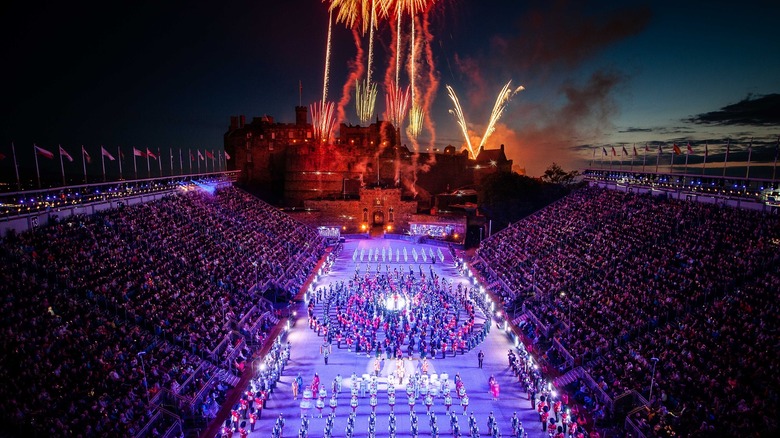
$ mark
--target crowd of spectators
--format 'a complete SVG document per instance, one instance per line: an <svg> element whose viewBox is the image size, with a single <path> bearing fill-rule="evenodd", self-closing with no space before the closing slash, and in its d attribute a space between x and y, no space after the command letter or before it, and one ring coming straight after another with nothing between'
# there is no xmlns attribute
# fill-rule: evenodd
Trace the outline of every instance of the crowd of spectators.
<svg viewBox="0 0 780 438"><path fill-rule="evenodd" d="M563 356L571 359L567 365L582 365L598 381L599 387L613 397L627 390L635 390L649 398L651 380L655 385L650 403L653 414L651 435L723 432L747 434L756 430L776 430L776 406L778 379L770 370L777 368L777 355L772 353L778 327L775 302L779 282L774 274L780 255L780 218L772 214L692 201L671 200L650 195L587 187L578 191L487 239L479 249L476 267L499 286L506 303L520 302L547 328L544 332ZM655 379L651 374L653 357L658 359Z"/></svg>
<svg viewBox="0 0 780 438"><path fill-rule="evenodd" d="M264 335L248 331L254 328L261 331L272 321L270 304L254 286L275 283L284 288L300 287L325 250L316 231L301 225L274 208L237 189L229 188L212 193L192 189L152 202L103 211L90 216L74 216L27 233L6 236L0 244L0 259L4 268L0 273L2 349L0 376L6 383L0 390L1 414L19 429L26 428L53 436L131 436L139 433L158 412L154 400L163 391L188 399L216 384L213 377L221 370L241 370L240 363ZM162 433L159 421L151 434Z"/></svg>

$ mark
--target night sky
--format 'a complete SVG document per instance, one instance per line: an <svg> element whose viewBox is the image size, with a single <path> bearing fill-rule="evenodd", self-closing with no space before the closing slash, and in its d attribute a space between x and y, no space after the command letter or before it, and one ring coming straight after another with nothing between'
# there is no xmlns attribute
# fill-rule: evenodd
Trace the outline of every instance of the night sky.
<svg viewBox="0 0 780 438"><path fill-rule="evenodd" d="M508 80L527 89L513 97L487 147L503 144L516 166L537 177L554 160L568 169L584 168L597 150L596 161L603 160L601 147L632 150L634 142L642 155L645 143L671 151L672 143L692 145L691 163L700 163L705 143L709 144L709 163L722 162L727 140L731 141L730 163L746 160L749 141L754 138L752 160L771 165L780 128L780 40L776 32L780 6L775 2L616 2L485 0L438 0L429 15L436 88L429 114L436 132L423 132L420 149L463 145L444 86L449 83L458 93L473 139L480 139L498 91ZM277 121L292 122L302 83L302 103L307 106L321 98L328 6L317 0L219 2L105 2L89 7L70 2L12 2L1 7L0 28L3 68L0 144L2 180L13 181L11 142L15 144L24 179L31 179L32 143L55 151L59 143L78 159L66 171L81 172L79 153L82 143L93 157L89 172L99 174L99 148L132 147L221 149L230 115L274 116ZM334 22L329 97L338 101L356 50L350 30ZM390 58L391 34L386 20L377 29L374 75L380 84L376 107L380 117L385 107L383 81ZM43 172L59 173L59 161L42 163ZM358 123L352 99L347 108L347 123Z"/></svg>

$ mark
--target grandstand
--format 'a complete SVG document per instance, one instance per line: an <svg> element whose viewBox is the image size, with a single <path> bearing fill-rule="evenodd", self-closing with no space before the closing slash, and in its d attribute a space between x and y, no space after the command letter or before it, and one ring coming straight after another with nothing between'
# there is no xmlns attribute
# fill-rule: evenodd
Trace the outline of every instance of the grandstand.
<svg viewBox="0 0 780 438"><path fill-rule="evenodd" d="M325 249L318 234L252 196L230 187L211 194L188 183L154 201L67 217L22 234L10 233L3 241L0 257L4 265L2 288L3 352L0 371L7 384L2 387L2 411L9 425L44 435L139 436L182 432L182 417L192 417L207 398L224 397L225 389L236 383L248 359L264 344L269 328L278 322L270 301L262 295L267 290L298 291Z"/></svg>
<svg viewBox="0 0 780 438"><path fill-rule="evenodd" d="M535 342L546 363L562 375L557 383L577 388L576 400L605 406L599 417L626 415L626 427L643 436L693 436L715 432L732 436L776 430L777 406L766 401L777 398L778 376L769 372L779 364L773 349L778 328L775 299L778 291L780 252L780 219L771 209L763 211L733 208L717 203L693 202L660 196L603 189L595 182L489 238L480 246L475 265L499 290L507 306ZM748 322L738 317L750 313Z"/></svg>

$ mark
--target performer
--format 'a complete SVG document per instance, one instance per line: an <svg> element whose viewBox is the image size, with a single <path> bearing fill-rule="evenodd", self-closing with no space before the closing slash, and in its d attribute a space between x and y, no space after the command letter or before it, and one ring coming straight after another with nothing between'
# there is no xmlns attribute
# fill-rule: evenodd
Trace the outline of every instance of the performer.
<svg viewBox="0 0 780 438"><path fill-rule="evenodd" d="M250 432L254 432L255 422L256 424L257 418L258 418L254 408L250 408L249 420L250 424Z"/></svg>
<svg viewBox="0 0 780 438"><path fill-rule="evenodd" d="M374 413L378 402L377 395L376 393L372 393L370 397L369 403L370 407L371 405L372 413Z"/></svg>
<svg viewBox="0 0 780 438"><path fill-rule="evenodd" d="M396 398L394 393L390 393L392 394L388 394L388 403L390 410L391 413L395 412L394 411L394 406L396 402Z"/></svg>
<svg viewBox="0 0 780 438"><path fill-rule="evenodd" d="M468 396L464 393L464 394L461 398L461 405L463 408L463 415L466 415L467 407L468 409L469 400Z"/></svg>
<svg viewBox="0 0 780 438"><path fill-rule="evenodd" d="M358 405L358 399L357 395L352 395L350 402L350 405L352 409L352 413L354 414Z"/></svg>
<svg viewBox="0 0 780 438"><path fill-rule="evenodd" d="M338 403L337 400L337 395L335 394L334 393L330 399L329 403L331 410L332 410L331 415L335 415L335 411Z"/></svg>

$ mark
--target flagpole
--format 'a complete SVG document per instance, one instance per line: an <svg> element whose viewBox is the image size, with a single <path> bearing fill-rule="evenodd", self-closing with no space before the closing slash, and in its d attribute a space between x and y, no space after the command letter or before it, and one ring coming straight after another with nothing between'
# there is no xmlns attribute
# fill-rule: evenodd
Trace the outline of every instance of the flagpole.
<svg viewBox="0 0 780 438"><path fill-rule="evenodd" d="M199 175L200 173L200 150L198 149L197 166L197 171Z"/></svg>
<svg viewBox="0 0 780 438"><path fill-rule="evenodd" d="M14 160L14 165L17 183L17 190L21 190L21 186L19 173L17 159L15 151L15 146L13 142L12 143L12 149Z"/></svg>
<svg viewBox="0 0 780 438"><path fill-rule="evenodd" d="M634 158L636 154L636 150L635 143L633 145L633 150L634 154L631 157L631 162L630 169L633 173L634 159Z"/></svg>
<svg viewBox="0 0 780 438"><path fill-rule="evenodd" d="M133 147L133 152L132 150L133 155L134 169L134 179L138 180L137 173L137 163L135 151L135 147Z"/></svg>
<svg viewBox="0 0 780 438"><path fill-rule="evenodd" d="M151 179L150 163L149 150L147 146L146 150L147 166L147 177Z"/></svg>
<svg viewBox="0 0 780 438"><path fill-rule="evenodd" d="M751 140L748 149L748 157L745 180L749 179L750 167L752 152L752 145L753 139L751 136Z"/></svg>
<svg viewBox="0 0 780 438"><path fill-rule="evenodd" d="M36 168L37 180L38 184L38 188L41 189L41 184L39 168L38 157L37 159L38 153L36 149L35 150L36 146L34 143L34 153Z"/></svg>
<svg viewBox="0 0 780 438"><path fill-rule="evenodd" d="M657 155L656 165L655 169L655 173L658 174L658 171L661 154L661 145L659 145Z"/></svg>
<svg viewBox="0 0 780 438"><path fill-rule="evenodd" d="M81 148L82 150L82 161L84 173L84 183L86 184L88 183L87 178L85 160L85 150L83 144Z"/></svg>
<svg viewBox="0 0 780 438"><path fill-rule="evenodd" d="M724 159L723 172L722 176L725 177L726 173L726 167L729 154L730 150L730 138L727 143L727 150Z"/></svg>
<svg viewBox="0 0 780 438"><path fill-rule="evenodd" d="M182 154L182 150L183 149L179 148L180 167L180 175L183 175L183 163Z"/></svg>
<svg viewBox="0 0 780 438"><path fill-rule="evenodd" d="M687 174L688 166L688 161L690 153L690 150L688 149L687 148L686 153L685 168L684 173Z"/></svg>
<svg viewBox="0 0 780 438"><path fill-rule="evenodd" d="M103 181L106 182L107 178L106 179L105 162L105 154L103 154L103 145L101 145L101 161L102 165Z"/></svg>
<svg viewBox="0 0 780 438"><path fill-rule="evenodd" d="M174 172L173 171L174 165L172 148L170 147L169 146L170 165L170 176L173 176Z"/></svg>
<svg viewBox="0 0 780 438"><path fill-rule="evenodd" d="M117 146L118 153L119 173L119 179L122 180L122 156L120 146Z"/></svg>
<svg viewBox="0 0 780 438"><path fill-rule="evenodd" d="M708 155L708 143L705 143L705 151L703 163L702 168L702 175L703 177L706 173L706 162Z"/></svg>
<svg viewBox="0 0 780 438"><path fill-rule="evenodd" d="M646 143L644 151L643 158L642 172L644 173L645 171L646 160L648 149L648 144Z"/></svg>
<svg viewBox="0 0 780 438"><path fill-rule="evenodd" d="M58 145L59 159L60 159L61 167L61 172L62 176L63 186L64 186L68 185L66 183L64 171L64 166L62 156L62 150L61 145Z"/></svg>
<svg viewBox="0 0 780 438"><path fill-rule="evenodd" d="M189 174L192 174L192 157L191 148L188 148L189 156Z"/></svg>
<svg viewBox="0 0 780 438"><path fill-rule="evenodd" d="M214 149L212 149L212 172L216 172L215 163L216 165L216 158L214 154Z"/></svg>
<svg viewBox="0 0 780 438"><path fill-rule="evenodd" d="M774 188L775 179L776 175L776 171L778 156L778 152L780 152L780 136L778 136L778 139L776 143L775 154L772 177L772 185ZM18 174L17 177L18 179Z"/></svg>
<svg viewBox="0 0 780 438"><path fill-rule="evenodd" d="M670 166L669 171L670 175L673 174L674 171L673 170L674 158L676 154L676 152L673 146L673 149L671 155Z"/></svg>

